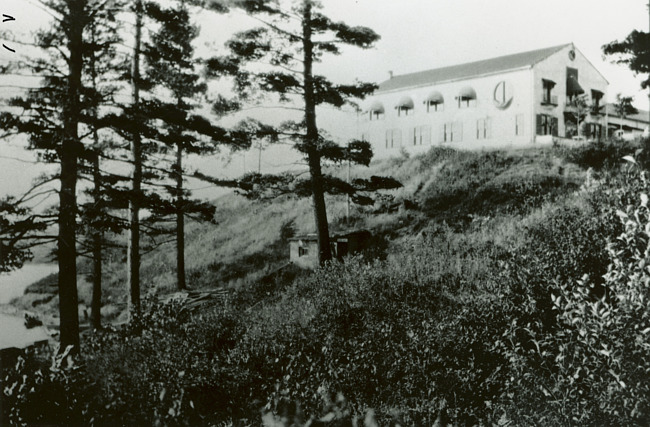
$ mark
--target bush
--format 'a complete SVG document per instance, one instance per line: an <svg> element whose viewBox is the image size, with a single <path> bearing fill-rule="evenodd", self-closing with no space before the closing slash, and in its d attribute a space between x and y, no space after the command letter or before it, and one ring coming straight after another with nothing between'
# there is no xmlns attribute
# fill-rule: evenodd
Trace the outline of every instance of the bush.
<svg viewBox="0 0 650 427"><path fill-rule="evenodd" d="M367 408L375 408L379 420L386 420L396 411L407 425L417 423L431 425L442 412L445 419L471 425L493 418L489 402L495 402L501 392L505 360L493 351L494 343L507 323L509 307L497 303L502 296L496 284L473 283L471 278L481 276L486 280L488 265L468 276L439 256L444 250L431 240L403 247L402 254L384 262L365 263L361 258L348 259L345 264L335 262L289 288L281 300L255 313L249 321L248 330L229 357L239 361L238 369L258 373L260 382L255 392L259 396L269 395L267 408L274 410L289 402L299 401L307 414L317 412L324 393L339 392L346 396L353 414L362 415ZM461 246L458 256L469 260L474 254Z"/></svg>
<svg viewBox="0 0 650 427"><path fill-rule="evenodd" d="M632 204L619 204L617 214L623 231L605 247L609 265L601 283L586 275L576 282L567 281L561 284L552 297L558 325L555 330L544 333L528 324L512 328L509 337L524 333L534 346L527 348L511 340L514 379L511 392L513 402L511 413L514 418L534 423L574 425L645 425L650 415L650 359L648 351L650 347L650 310L648 306L650 272L647 267L650 255L648 195L650 188L643 172L634 182L618 191L619 200L629 200L629 191L640 189ZM601 292L594 291L600 286Z"/></svg>
<svg viewBox="0 0 650 427"><path fill-rule="evenodd" d="M564 149L564 156L567 161L574 163L584 168L592 168L597 170L618 168L623 161L623 157L634 153L636 149L632 143L625 141L598 141L576 147Z"/></svg>
<svg viewBox="0 0 650 427"><path fill-rule="evenodd" d="M62 367L60 363L48 364L47 355L40 355L30 352L18 358L15 364L2 367L2 395L0 407L1 412L0 424L5 425L86 425L93 422L93 414L100 410L92 405L98 403L87 397L97 394L96 386L89 380L81 366L75 363Z"/></svg>

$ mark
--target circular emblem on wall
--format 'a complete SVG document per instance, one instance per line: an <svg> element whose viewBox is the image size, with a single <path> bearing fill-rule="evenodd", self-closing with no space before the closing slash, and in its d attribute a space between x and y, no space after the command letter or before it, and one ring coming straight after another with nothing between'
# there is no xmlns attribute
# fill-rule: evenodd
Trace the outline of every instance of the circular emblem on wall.
<svg viewBox="0 0 650 427"><path fill-rule="evenodd" d="M570 60L573 61L575 58L576 57L575 50L573 50L573 49L569 51L568 54Z"/></svg>
<svg viewBox="0 0 650 427"><path fill-rule="evenodd" d="M506 81L500 81L495 87L493 94L493 100L496 107L500 109L505 109L509 107L513 99L513 90L511 84Z"/></svg>

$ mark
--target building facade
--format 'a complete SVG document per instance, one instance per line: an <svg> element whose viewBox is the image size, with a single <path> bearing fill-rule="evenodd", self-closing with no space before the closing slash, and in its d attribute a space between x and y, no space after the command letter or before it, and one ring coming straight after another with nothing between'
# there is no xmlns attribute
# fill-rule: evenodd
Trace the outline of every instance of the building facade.
<svg viewBox="0 0 650 427"><path fill-rule="evenodd" d="M290 262L302 268L313 269L319 266L318 256L318 246L316 233L289 238ZM365 229L356 231L330 236L330 241L332 257L342 260L345 256L359 252L367 248L370 240L372 236L370 232Z"/></svg>
<svg viewBox="0 0 650 427"><path fill-rule="evenodd" d="M607 104L606 108L607 120L609 132L610 136L630 138L638 138L645 136L649 133L650 120L648 111L638 110L636 113L623 116L618 112L614 104Z"/></svg>
<svg viewBox="0 0 650 427"><path fill-rule="evenodd" d="M579 134L587 139L605 138L605 108L608 82L572 43L559 46L426 71L391 77L380 85L374 96L366 101L363 117L359 121L359 137L371 143L376 156L381 157L396 155L403 149L411 153L422 152L435 145L466 149L486 149L528 146L553 142L553 138L573 138Z"/></svg>

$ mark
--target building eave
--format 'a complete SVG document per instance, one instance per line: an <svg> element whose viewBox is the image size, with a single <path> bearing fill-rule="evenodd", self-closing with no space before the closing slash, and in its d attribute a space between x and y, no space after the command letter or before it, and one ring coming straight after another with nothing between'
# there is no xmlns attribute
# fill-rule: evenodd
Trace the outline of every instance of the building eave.
<svg viewBox="0 0 650 427"><path fill-rule="evenodd" d="M408 86L404 86L399 88L387 90L378 90L373 94L377 95L381 95L401 92L405 90L410 90L437 86L443 84L447 84L457 82L474 80L475 79L517 72L524 71L532 69L533 65L529 65L520 67L498 71L474 75L470 77L466 77L454 79L447 79L418 85Z"/></svg>

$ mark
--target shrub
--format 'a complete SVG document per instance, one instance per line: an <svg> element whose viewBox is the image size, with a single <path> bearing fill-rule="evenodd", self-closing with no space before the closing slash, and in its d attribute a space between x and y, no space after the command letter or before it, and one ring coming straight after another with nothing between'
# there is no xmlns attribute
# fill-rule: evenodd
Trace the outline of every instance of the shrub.
<svg viewBox="0 0 650 427"><path fill-rule="evenodd" d="M617 214L623 231L605 247L609 263L603 282L596 283L587 275L574 284L569 281L563 283L552 297L558 325L551 333L544 333L527 325L520 325L519 333L526 333L534 348L525 348L512 339L513 370L516 374L511 396L514 402L511 412L515 418L535 423L575 425L644 425L650 415L650 359L648 351L650 347L650 311L648 307L650 272L647 267L650 255L648 193L650 187L643 172L632 185L619 191L620 200L628 200L630 189L640 189L633 203L620 205ZM515 326L508 335L513 338L517 333ZM602 293L594 291L597 286L602 288ZM531 407L531 402L538 402L536 407ZM548 409L540 410L540 405Z"/></svg>
<svg viewBox="0 0 650 427"><path fill-rule="evenodd" d="M93 415L100 409L94 406L95 402L87 397L97 394L97 389L84 373L81 365L75 363L62 367L60 363L49 364L46 355L30 352L18 358L14 365L2 367L2 392L0 408L1 412L0 424L5 425L86 425L93 422Z"/></svg>

